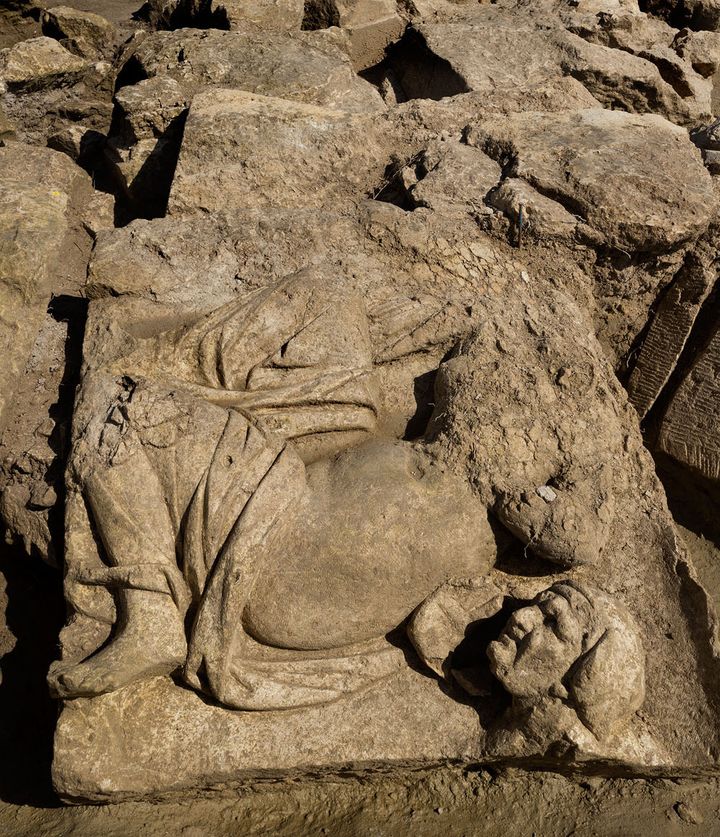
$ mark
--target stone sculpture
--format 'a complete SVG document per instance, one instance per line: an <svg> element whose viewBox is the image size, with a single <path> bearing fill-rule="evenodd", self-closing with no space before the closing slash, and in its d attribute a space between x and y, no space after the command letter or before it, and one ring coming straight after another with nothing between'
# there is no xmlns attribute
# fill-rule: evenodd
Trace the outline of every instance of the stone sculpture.
<svg viewBox="0 0 720 837"><path fill-rule="evenodd" d="M473 695L492 694L493 688L484 669L488 669L512 701L490 726L486 746L487 755L541 755L550 751L557 757L593 754L600 756L622 753L629 758L641 758L653 764L661 758L661 749L650 738L639 739L627 729L631 717L641 706L645 697L645 653L637 624L626 608L591 585L567 579L559 581L524 603L503 589L503 578L497 573L490 578L454 580L438 588L413 615L408 626L408 635L424 663L446 681ZM481 640L483 632L470 633L470 660L455 659L470 625L488 624L507 613L509 607L515 607L499 633L486 645Z"/></svg>
<svg viewBox="0 0 720 837"><path fill-rule="evenodd" d="M48 680L61 705L54 746L53 783L62 799L103 801L233 785L262 778L453 763L470 765L526 759L550 768L591 760L593 770L665 775L717 770L720 745L716 619L672 518L692 503L665 493L656 473L690 467L699 492L713 497L718 477L718 164L717 111L720 33L677 28L627 0L563 4L265 0L218 3L162 0L148 4L140 29L60 7L42 14L43 35L0 49L0 164L7 246L0 245L0 299L12 303L0 330L7 356L0 407L0 516L10 538L63 571L68 614ZM691 543L705 561L712 548Z"/></svg>
<svg viewBox="0 0 720 837"><path fill-rule="evenodd" d="M272 710L330 702L380 680L407 663L393 638L412 614L409 636L429 666L445 677L442 659L429 650L444 606L438 593L453 579L473 577L476 582L449 588L463 593L466 606L452 642L458 644L467 624L500 611L504 598L489 579L498 552L484 502L437 454L431 441L407 442L377 437L377 384L363 303L337 285L307 271L220 308L196 322L142 341L130 354L87 375L83 396L95 405L89 421L79 430L71 465L90 512L108 564L70 567L67 586L102 585L117 591L117 630L110 643L81 663L56 663L50 678L57 695L69 698L107 693L141 679L182 670L184 681L230 708ZM642 647L631 620L606 598L569 582L552 588L512 616L500 637L489 646L490 669L516 700L495 738L498 749L520 753L528 715L531 737L573 735L580 723L589 739L610 721L624 722L644 700ZM623 680L612 670L617 647L634 663ZM522 666L515 645L530 638ZM577 709L556 705L572 693ZM569 669L576 672L566 693L562 683Z"/></svg>
<svg viewBox="0 0 720 837"><path fill-rule="evenodd" d="M573 581L562 581L542 592L528 605L514 612L497 640L490 643L487 652L492 672L512 697L512 705L488 736L488 748L491 752L525 754L547 751L552 746L558 757L571 750L602 755L617 751L618 746L628 754L634 750L652 763L658 759L657 748L653 743L632 741L625 728L630 718L641 706L645 697L645 656L637 626L627 610L596 589ZM619 730L623 731L623 740L611 740Z"/></svg>
<svg viewBox="0 0 720 837"><path fill-rule="evenodd" d="M182 665L186 681L233 708L271 709L329 701L395 669L402 657L383 637L405 619L419 602L450 576L483 575L494 563L494 542L483 504L423 446L373 437L377 396L364 311L358 300L339 295L338 289L305 274L221 308L196 324L147 341L117 369L98 369L85 384L86 396L106 406L83 428L72 462L110 566L72 570L67 583L119 588L119 633L108 646L76 667L57 666L52 676L56 693L69 697L109 692L137 679L173 671ZM184 621L188 612L193 625L186 645ZM268 657L268 649L287 649Z"/></svg>

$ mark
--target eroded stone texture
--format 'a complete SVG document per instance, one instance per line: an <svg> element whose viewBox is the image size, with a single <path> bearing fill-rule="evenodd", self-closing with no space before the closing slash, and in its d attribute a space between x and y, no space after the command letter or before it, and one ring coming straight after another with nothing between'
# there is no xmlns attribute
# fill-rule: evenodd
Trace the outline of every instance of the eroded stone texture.
<svg viewBox="0 0 720 837"><path fill-rule="evenodd" d="M407 22L400 16L398 5L392 0L344 0L325 2L321 0L311 0L305 4L303 25L304 29L315 30L333 26L341 27L347 40L347 48L354 67L359 71L380 63L384 58L387 47L401 36Z"/></svg>
<svg viewBox="0 0 720 837"><path fill-rule="evenodd" d="M225 4L151 2L150 25L210 27L135 34L112 63L94 62L79 77L5 97L21 136L43 137L89 167L117 198L113 220L96 194L79 208L63 180L64 209L48 217L34 276L65 295L36 335L2 440L10 455L1 508L14 533L47 552L50 516L65 519L63 566L69 618L49 683L63 705L55 743L54 782L64 799L101 801L211 788L264 778L454 761L471 764L529 758L553 766L674 775L716 768L718 667L712 614L679 542L633 410L613 371L641 347L630 392L669 405L663 439L680 439L675 413L708 403L697 422L704 467L714 454L714 346L698 339L717 330L704 301L713 282L716 190L684 127L709 122L717 67L714 39L643 14L632 0L477 4L418 3ZM49 209L34 192L55 179L56 158L20 151L33 163L8 192L34 218ZM73 106L96 94L107 105L116 97L111 126ZM65 257L54 222L77 235L77 262ZM68 25L54 35L78 52L88 36ZM80 366L80 333L68 336L63 321L81 325L90 298ZM68 276L56 277L43 248L52 246ZM84 156L93 138L109 166ZM10 227L26 261L32 245ZM696 365L671 394L694 352ZM79 375L71 429L66 419ZM65 485L56 480L69 449ZM59 388L63 410L49 398Z"/></svg>
<svg viewBox="0 0 720 837"><path fill-rule="evenodd" d="M516 224L521 242L523 234L533 236L543 240L550 238L573 238L580 219L556 201L540 193L522 178L511 177L504 180L489 198L489 202L499 209Z"/></svg>
<svg viewBox="0 0 720 837"><path fill-rule="evenodd" d="M480 150L458 142L443 142L423 151L419 158L407 172L405 178L408 198L415 207L425 207L440 211L451 212L453 207L459 205L464 209L471 207L483 211L487 194L498 185L502 174L500 166Z"/></svg>
<svg viewBox="0 0 720 837"><path fill-rule="evenodd" d="M261 32L251 28L238 31L200 30L188 29L137 36L136 42L120 76L122 82L167 75L179 83L188 99L194 94L210 87L228 87L268 96L273 96L351 111L383 110L383 104L378 93L372 86L355 75L346 55L336 46L318 33L283 33Z"/></svg>
<svg viewBox="0 0 720 837"><path fill-rule="evenodd" d="M102 16L91 12L81 11L68 6L56 6L49 10L44 10L42 14L43 34L63 42L75 53L87 59L96 59L111 53L116 39L116 31L114 26Z"/></svg>
<svg viewBox="0 0 720 837"><path fill-rule="evenodd" d="M720 480L720 448L718 432L720 417L717 372L719 364L720 341L716 329L700 353L673 395L669 405L662 419L658 440L659 449L712 480Z"/></svg>
<svg viewBox="0 0 720 837"><path fill-rule="evenodd" d="M351 111L382 111L383 104L377 90L354 74L346 56L335 46L305 33L269 33L251 29L239 31L187 30L159 32L139 40L120 74L121 82L140 75L143 80L121 87L115 97L116 107L106 155L114 177L131 205L133 215L152 217L164 214L189 104L194 94L215 86L235 87L255 93Z"/></svg>
<svg viewBox="0 0 720 837"><path fill-rule="evenodd" d="M185 126L183 142L168 203L168 213L176 215L193 210L212 211L233 206L239 209L263 206L319 206L349 194L361 196L380 180L390 155L391 138L382 136L372 117L351 114L327 108L229 90L196 95Z"/></svg>
<svg viewBox="0 0 720 837"><path fill-rule="evenodd" d="M599 754L615 747L625 750L629 757L657 761L664 756L653 739L628 736L624 728L645 700L645 653L636 623L628 611L597 590L574 582L559 582L540 594L526 607L514 612L500 636L487 647L491 670L513 697L511 707L488 736L490 751L501 752L509 748L523 753L542 753L549 747L594 750Z"/></svg>
<svg viewBox="0 0 720 837"><path fill-rule="evenodd" d="M628 396L642 419L646 416L667 383L685 347L699 313L716 281L718 272L713 251L709 253L698 248L698 252L689 254L683 267L662 298L638 354L637 360L628 382Z"/></svg>
<svg viewBox="0 0 720 837"><path fill-rule="evenodd" d="M242 27L248 23L267 30L296 30L300 28L303 19L304 5L302 0L248 0L211 0L207 3L202 0L180 0L178 9L192 19L202 15L213 19L221 28L228 27L232 29Z"/></svg>
<svg viewBox="0 0 720 837"><path fill-rule="evenodd" d="M482 5L478 8L466 7L465 19L415 25L397 49L390 52L390 63L406 96L438 98L464 92L524 86L537 81L570 76L581 82L597 101L607 106L639 113L655 112L681 124L697 124L711 113L712 84L670 46L674 32L670 27L650 37L650 45L637 38L609 38L604 20L586 28L571 19L568 29L546 9L535 11L533 7L507 9L493 5ZM474 49L466 48L469 41L474 43ZM516 60L521 53L524 61Z"/></svg>
<svg viewBox="0 0 720 837"><path fill-rule="evenodd" d="M78 81L87 69L87 65L84 60L74 55L52 38L41 37L22 42L0 53L0 82L6 90L14 92L29 92L57 85L68 85Z"/></svg>
<svg viewBox="0 0 720 837"><path fill-rule="evenodd" d="M177 159L189 101L183 89L172 77L157 76L120 89L115 96L115 110L109 138L103 149L105 159L120 191L130 203L138 215L153 217L164 213Z"/></svg>
<svg viewBox="0 0 720 837"><path fill-rule="evenodd" d="M61 470L52 468L60 442L55 422L47 410L56 402L63 374L65 329L46 314L54 294L77 294L84 281L91 240L83 225L83 214L87 213L92 192L89 177L63 154L14 142L0 149L0 188L3 210L0 222L0 341L4 361L0 375L0 426L2 430L2 492L0 511L10 533L24 541L28 550L34 548L47 557L49 545L47 513L55 504Z"/></svg>
<svg viewBox="0 0 720 837"><path fill-rule="evenodd" d="M636 116L617 111L594 109L564 114L523 113L473 126L468 134L468 142L499 158L511 159L513 174L522 177L541 193L558 201L592 227L610 246L631 252L655 252L669 249L697 236L707 228L716 206L712 182L684 131L653 115ZM669 179L678 185L672 193L667 188Z"/></svg>
<svg viewBox="0 0 720 837"><path fill-rule="evenodd" d="M191 757L171 786L231 781L264 769L292 771L308 764L291 753L269 765L256 736L273 728L273 708L293 708L293 718L315 741L313 703L337 702L351 713L328 713L323 741L337 740L340 757L312 749L327 770L344 761L375 763L380 759L471 758L482 751L504 756L537 754L523 739L520 703L507 719L493 711L497 698L483 693L466 664L453 681L486 719L463 736L454 707L446 716L448 744L413 750L411 729L402 723L384 757L357 736L345 745L355 706L387 706L408 676L395 629L442 584L462 577L486 578L502 591L495 538L483 520L490 507L530 550L597 584L605 592L574 618L587 632L587 644L566 651L586 659L570 712L551 705L537 722L548 742L563 740L572 759L612 758L634 764L689 764L704 752L697 737L678 738L672 730L678 713L667 701L685 668L668 668L660 636L668 622L684 637L687 630L673 594L676 561L682 562L637 430L587 321L568 297L548 284L510 274L479 305L477 324L440 369L434 420L425 439L414 443L377 437L382 380L371 345L389 329L397 306L364 312L365 301L316 268L234 299L202 318L171 326L173 309L130 299L98 303L88 328L86 374L76 413L68 515L68 593L78 616L64 634L64 659L52 672L53 689L80 702L83 726L104 739L107 711L122 713L126 753L144 746L126 707L168 688L143 681L180 667L188 683L228 706L269 711L270 716L230 715L222 735L235 737L237 718L246 718L247 746L200 770ZM79 766L73 755L79 718L71 703L57 734L56 785L66 796L123 796L169 785L163 770L150 777L102 755ZM617 679L611 672L625 641L642 673L641 643L658 650L649 661L642 719L632 714L643 698L637 681ZM469 584L458 622L491 616L486 585ZM212 722L209 708L186 691L173 711L196 730ZM98 656L90 654L107 636L117 607L125 626ZM422 350L427 337L408 322L405 328L411 354ZM197 610L186 649L181 617L189 600ZM596 647L597 636L616 623L620 646ZM112 559L104 565L90 532L90 514ZM375 721L364 729L377 742L386 710L373 709ZM344 545L344 521L357 512L351 551ZM174 543L182 525L183 571L177 568ZM431 709L431 693L418 680L418 702ZM706 708L701 709L703 735L715 728ZM427 631L428 619L412 639L421 650ZM375 503L382 512L382 539L378 542ZM425 656L442 672L440 651ZM351 555L349 570L336 573L338 562ZM425 522L407 525L411 508ZM693 705L705 707L699 683ZM482 644L474 654L485 674ZM617 723L602 728L598 712ZM629 567L623 557L628 551L639 556ZM538 578L533 595L549 584ZM594 655L606 666L592 670ZM404 565L408 548L417 559Z"/></svg>

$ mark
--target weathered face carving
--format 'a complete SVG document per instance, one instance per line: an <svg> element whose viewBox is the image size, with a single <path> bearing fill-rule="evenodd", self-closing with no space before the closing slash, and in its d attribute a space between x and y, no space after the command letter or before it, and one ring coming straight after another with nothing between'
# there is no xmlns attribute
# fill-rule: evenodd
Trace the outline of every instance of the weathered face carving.
<svg viewBox="0 0 720 837"><path fill-rule="evenodd" d="M601 591L573 581L563 581L540 593L529 606L521 608L510 617L499 638L490 644L487 651L492 672L512 696L521 700L540 703L541 698L561 699L573 708L582 724L601 739L628 721L644 700L644 653L638 628L628 611Z"/></svg>
<svg viewBox="0 0 720 837"><path fill-rule="evenodd" d="M555 684L559 683L582 651L583 629L567 600L550 589L539 595L531 605L522 608L513 613L498 639L490 644L487 651L492 672L511 694L523 697L546 693Z"/></svg>

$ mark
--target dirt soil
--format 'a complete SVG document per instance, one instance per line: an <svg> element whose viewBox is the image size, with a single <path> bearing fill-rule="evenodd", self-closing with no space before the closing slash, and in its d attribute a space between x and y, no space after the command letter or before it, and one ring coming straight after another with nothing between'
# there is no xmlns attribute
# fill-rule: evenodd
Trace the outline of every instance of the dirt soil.
<svg viewBox="0 0 720 837"><path fill-rule="evenodd" d="M208 835L318 835L380 837L412 835L496 836L608 835L719 835L718 782L658 782L590 779L576 780L546 773L530 774L512 769L493 775L485 771L471 774L444 768L390 779L377 777L360 784L354 780L258 787L233 798L187 800L160 804L128 803L110 807L50 809L5 805L0 811L6 834L87 837L121 837L132 834L201 837Z"/></svg>

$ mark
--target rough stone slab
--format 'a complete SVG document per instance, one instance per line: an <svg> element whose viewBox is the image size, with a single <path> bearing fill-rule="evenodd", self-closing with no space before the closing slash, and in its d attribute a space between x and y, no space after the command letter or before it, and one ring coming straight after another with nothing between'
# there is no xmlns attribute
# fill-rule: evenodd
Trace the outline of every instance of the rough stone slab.
<svg viewBox="0 0 720 837"><path fill-rule="evenodd" d="M0 352L4 359L0 375L0 416L11 397L17 378L25 364L41 318L49 301L51 290L61 290L63 276L71 272L72 260L68 261L72 244L73 223L79 225L79 219L73 218L74 206L90 197L90 181L88 175L65 155L48 149L33 148L17 143L12 143L0 149L0 191L2 198L0 216Z"/></svg>
<svg viewBox="0 0 720 837"><path fill-rule="evenodd" d="M245 27L249 24L262 30L273 31L299 30L303 21L304 7L303 0L212 0L208 3L197 0L180 0L178 6L180 11L185 13L190 19L196 18L200 15L213 19L217 22L232 29Z"/></svg>
<svg viewBox="0 0 720 837"><path fill-rule="evenodd" d="M380 181L390 151L383 152L383 142L378 131L372 131L372 117L355 116L327 108L250 94L243 91L218 90L196 96L187 119L179 158L168 202L168 213L174 215L193 210L211 211L229 208L322 206L345 194L358 198L363 196L372 182Z"/></svg>
<svg viewBox="0 0 720 837"><path fill-rule="evenodd" d="M448 699L436 680L409 669L373 689L333 704L309 709L278 712L232 712L203 700L190 690L177 688L170 680L159 678L92 700L79 699L65 705L56 734L53 778L56 789L64 800L118 801L133 796L151 796L174 790L213 788L255 778L291 776L373 768L465 760L472 761L479 753L480 729L477 713L472 707Z"/></svg>
<svg viewBox="0 0 720 837"><path fill-rule="evenodd" d="M329 4L311 1L305 5L305 28L324 29L332 21L341 28L344 35L347 39L348 52L355 69L359 71L377 64L385 57L386 48L401 36L406 26L406 22L398 13L398 7L395 0L332 0Z"/></svg>
<svg viewBox="0 0 720 837"><path fill-rule="evenodd" d="M494 504L501 519L523 538L523 519L542 532L544 554L553 559L567 555L568 570L527 580L541 589L570 573L579 582L592 582L624 604L636 619L646 654L646 695L641 710L632 714L623 755L578 755L603 771L631 769L645 775L711 770L718 723L708 696L718 684L708 605L686 562L632 414L583 313L565 295L535 277L526 284L509 273L494 297L482 296L476 313L483 327L445 368L438 416L448 416L458 432L440 438L441 449L455 451L485 499ZM65 798L107 800L191 787L220 786L279 774L333 772L358 765L390 769L399 764L428 764L455 759L477 762L487 758L485 732L498 706L444 692L430 676L414 669L410 664L399 676L320 709L250 714L218 708L169 680L155 680L90 699L66 700L55 746L55 783ZM168 310L137 297L102 300L91 312L85 343L86 358L101 363L104 351L116 358L135 346L127 330L135 317L138 336L170 325ZM86 615L94 612L93 602L83 599L82 608L62 634L64 659L81 660L104 643L111 625ZM97 559L97 545L82 516L87 514L76 489L67 520L70 565ZM566 484L547 485L553 473L567 473ZM517 387L517 369L528 376L528 386ZM494 757L513 757L517 751L507 746ZM472 375L480 388L478 392L464 389ZM472 443L474 456L468 461L462 447ZM216 725L221 731L217 748L211 746ZM546 527L537 521L558 514Z"/></svg>
<svg viewBox="0 0 720 837"><path fill-rule="evenodd" d="M514 154L513 175L522 177L542 194L559 201L572 213L578 215L613 247L629 252L655 252L666 250L699 236L708 226L717 204L712 181L686 131L653 114L638 115L600 109L588 109L565 114L518 113L503 119L489 119L471 127L467 141L498 157Z"/></svg>
<svg viewBox="0 0 720 837"><path fill-rule="evenodd" d="M720 367L720 331L716 330L704 349L700 353L675 393L663 418L658 439L658 448L680 462L699 472L710 480L720 480L720 385L718 381L718 371Z"/></svg>
<svg viewBox="0 0 720 837"><path fill-rule="evenodd" d="M474 93L443 100L412 100L383 113L358 114L234 90L198 93L191 104L168 204L168 213L173 216L192 211L209 212L262 207L327 207L356 202L369 197L385 201L384 191L395 188L394 179L403 171L403 161L418 168L427 150L436 146L438 137L460 140L467 125L476 123L478 114L486 111L484 97ZM446 205L451 201L450 191L443 199L440 194L454 178L473 180L473 194L469 204L477 205L478 186L498 171L496 163L457 142L453 158L456 171L431 188ZM589 144L591 129L576 116L559 116L547 119L568 146ZM625 124L619 116L607 129L607 138L617 145L646 142L639 125ZM704 188L711 192L711 180L688 141L689 157L700 170ZM420 191L428 190L442 172L432 172L426 185L420 180ZM497 130L506 122L497 115L487 123ZM551 90L538 88L535 92L541 102ZM581 111L589 124L593 113L606 113L599 110ZM559 141L546 128L550 149ZM553 90L558 99L564 97L568 88ZM669 132L681 130L661 121ZM483 149L493 157L499 157L492 149ZM468 143L477 143L471 130ZM712 207L703 207L707 218ZM457 165L462 157L463 175ZM536 115L541 123L545 114Z"/></svg>
<svg viewBox="0 0 720 837"><path fill-rule="evenodd" d="M628 382L628 391L631 402L641 418L646 416L668 381L686 344L695 321L717 277L717 269L714 263L704 264L690 254L680 274L663 296L638 355L637 362Z"/></svg>
<svg viewBox="0 0 720 837"><path fill-rule="evenodd" d="M417 163L413 175L418 180L408 188L408 196L415 206L422 206L441 211L452 211L453 206L470 207L482 210L487 193L501 181L501 168L496 162L475 148L456 142L438 143L426 151Z"/></svg>
<svg viewBox="0 0 720 837"><path fill-rule="evenodd" d="M639 113L657 113L681 125L694 125L711 116L711 85L661 39L634 54L631 47L593 42L564 27L559 17L533 5L509 10L490 4L467 7L449 22L429 22L428 17L410 29L397 48L390 51L390 62L407 97L438 98L468 91L525 88L539 82L569 76L579 80L595 100L610 108L617 108ZM521 53L524 61L516 60Z"/></svg>
<svg viewBox="0 0 720 837"><path fill-rule="evenodd" d="M580 80L603 105L612 108L620 108L636 113L657 113L680 125L694 125L711 115L710 84L694 71L688 62L682 62L675 53L666 48L641 51L636 55L621 49L613 49L589 42L571 33L565 33L558 38L564 52L561 64L566 73ZM672 75L688 77L683 87L681 80L671 84L664 79ZM675 87L684 91L684 96L679 94ZM667 70L668 65L674 69Z"/></svg>
<svg viewBox="0 0 720 837"><path fill-rule="evenodd" d="M15 139L15 129L13 125L7 117L0 106L0 146L1 146Z"/></svg>
<svg viewBox="0 0 720 837"><path fill-rule="evenodd" d="M126 64L126 74L132 77L149 78L168 76L180 84L187 97L210 87L224 87L351 111L364 112L384 110L382 99L375 88L355 74L347 56L319 32L265 32L250 28L236 31L186 29L138 36Z"/></svg>
<svg viewBox="0 0 720 837"><path fill-rule="evenodd" d="M78 10L68 6L56 6L49 10L42 10L41 21L44 34L50 37L60 39L68 39L73 49L83 57L89 59L96 59L107 53L112 49L116 36L116 30L113 24L100 15L91 12Z"/></svg>
<svg viewBox="0 0 720 837"><path fill-rule="evenodd" d="M78 294L83 283L92 239L83 224L93 205L90 177L63 153L13 142L0 149L0 355L4 359L0 371L0 490L0 513L11 534L21 537L29 551L33 546L46 556L48 548L47 511L55 502L55 490L47 473L56 455L49 441L55 426L47 411L57 400L65 362L65 329L46 315L52 294Z"/></svg>
<svg viewBox="0 0 720 837"><path fill-rule="evenodd" d="M53 39L44 36L20 42L11 48L0 52L0 85L4 85L6 89L15 92L26 92L43 89L56 85L71 84L79 80L88 67L84 60L74 55Z"/></svg>
<svg viewBox="0 0 720 837"><path fill-rule="evenodd" d="M526 232L539 238L572 238L578 225L578 218L566 210L561 204L539 193L521 178L506 178L488 200L509 217L518 229L517 235L522 235ZM522 219L522 232L519 228Z"/></svg>

